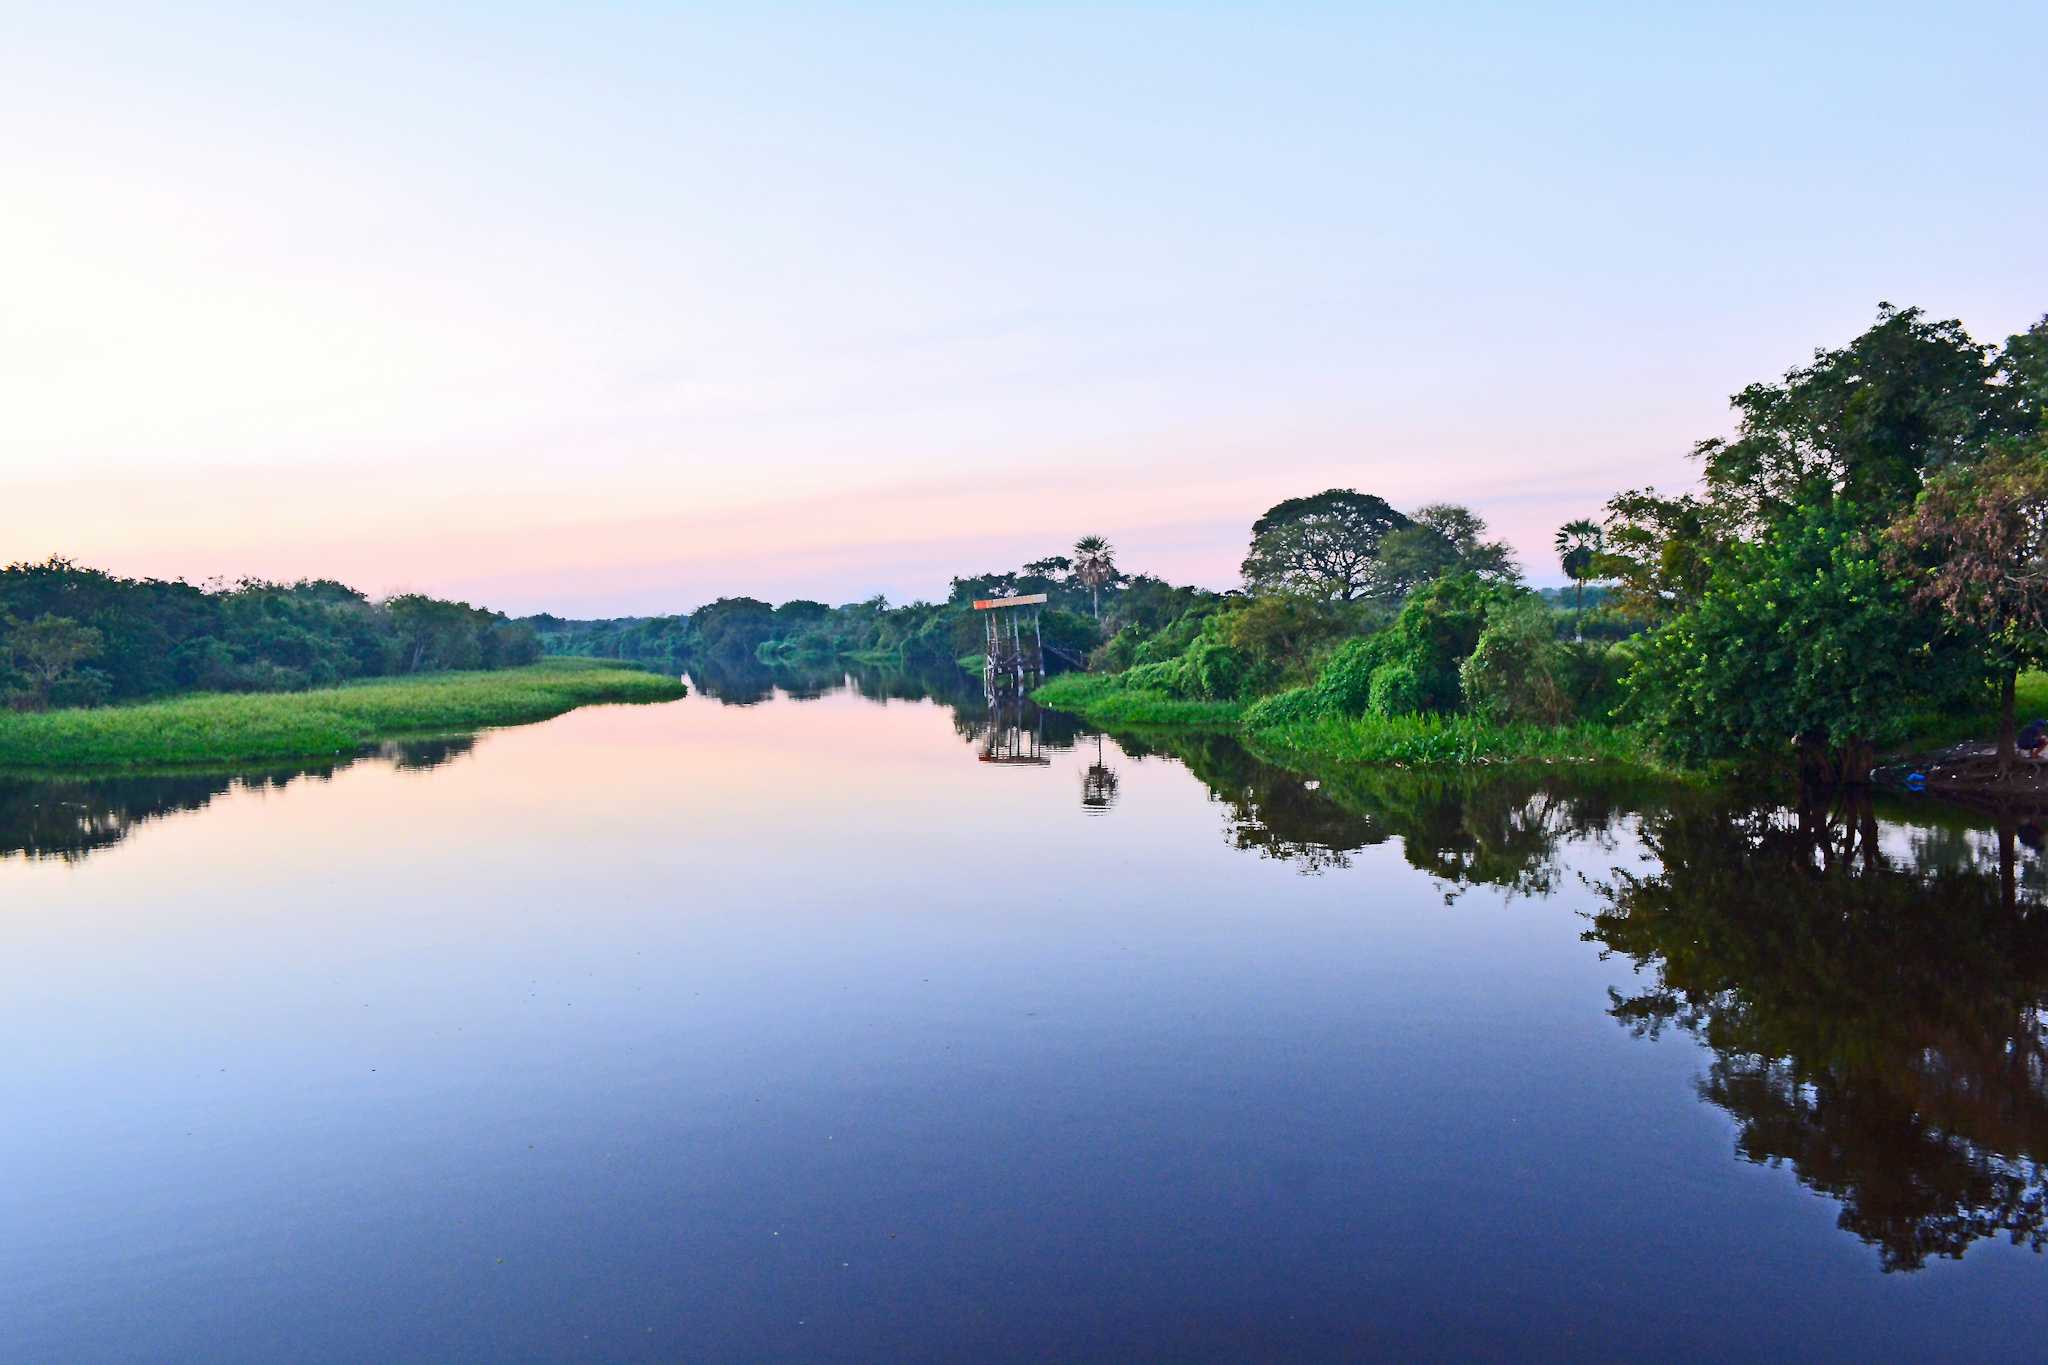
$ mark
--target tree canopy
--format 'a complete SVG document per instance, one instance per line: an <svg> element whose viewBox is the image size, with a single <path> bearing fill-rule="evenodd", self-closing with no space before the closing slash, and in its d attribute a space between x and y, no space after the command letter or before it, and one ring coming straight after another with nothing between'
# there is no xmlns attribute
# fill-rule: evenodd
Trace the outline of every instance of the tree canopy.
<svg viewBox="0 0 2048 1365"><path fill-rule="evenodd" d="M1350 601L1372 589L1382 543L1389 535L1414 523L1379 497L1347 489L1331 489L1312 496L1289 499L1271 507L1253 524L1250 550L1240 568L1247 585L1257 589L1296 592L1319 598Z"/></svg>

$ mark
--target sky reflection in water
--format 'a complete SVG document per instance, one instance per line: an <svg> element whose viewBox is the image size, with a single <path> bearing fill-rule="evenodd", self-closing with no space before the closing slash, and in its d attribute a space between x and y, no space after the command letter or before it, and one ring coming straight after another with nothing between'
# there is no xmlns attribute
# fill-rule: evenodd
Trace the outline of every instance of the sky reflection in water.
<svg viewBox="0 0 2048 1365"><path fill-rule="evenodd" d="M1097 740L1061 716L986 717L978 697L923 700L917 680L829 673L788 683L734 673L669 707L597 709L463 743L400 747L316 774L0 784L0 1026L5 1028L0 1357L167 1358L1324 1357L1358 1352L1860 1356L2007 1347L2048 1323L2038 1256L2048 1115L2039 1009L2048 989L2041 855L2025 839L1924 807L1795 812L1631 783L1371 774L1313 787L1222 740Z"/></svg>

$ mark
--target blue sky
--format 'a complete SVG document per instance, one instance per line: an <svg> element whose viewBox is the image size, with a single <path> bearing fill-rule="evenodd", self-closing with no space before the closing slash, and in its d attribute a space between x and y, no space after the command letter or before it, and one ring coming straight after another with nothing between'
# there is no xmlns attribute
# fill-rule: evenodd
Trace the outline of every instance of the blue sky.
<svg viewBox="0 0 2048 1365"><path fill-rule="evenodd" d="M1100 531L1131 567L1226 587L1253 517L1275 500L1333 485L1476 506L1550 582L1549 530L1625 486L1687 480L1686 447L1726 428L1726 395L1856 333L1881 299L1923 306L1995 341L2048 310L2048 193L2039 174L2048 7L1308 7L0 7L4 297L0 318L0 554L66 553L134 573L337 575L376 591L424 587L510 608L612 613L678 609L735 590L777 597L936 596L949 573L1012 563Z"/></svg>

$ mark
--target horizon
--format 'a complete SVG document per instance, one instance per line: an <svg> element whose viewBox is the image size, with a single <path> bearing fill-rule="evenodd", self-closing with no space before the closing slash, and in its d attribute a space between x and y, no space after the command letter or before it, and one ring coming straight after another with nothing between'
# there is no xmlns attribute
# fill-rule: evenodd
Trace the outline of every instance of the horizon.
<svg viewBox="0 0 2048 1365"><path fill-rule="evenodd" d="M135 577L338 579L378 596L415 589L509 612L591 618L684 612L718 597L943 600L949 577L1013 567L1101 533L1125 570L1216 589L1235 587L1252 520L1281 499L1352 486L1399 506L1464 502L1513 546L1532 585L1561 584L1549 536L1626 487L1691 485L1693 442L1729 431L1728 395L1856 336L1888 299L2000 341L2048 308L2048 188L2010 175L2010 148L2044 125L2030 59L2048 37L2048 12L1987 5L1965 26L1906 6L1643 16L1619 8L1268 15L1151 11L668 13L658 8L324 15L227 6L167 15L132 6L20 16L0 65L0 105L29 133L5 153L12 203L0 249L18 267L0 337L8 394L0 552L9 562L59 555Z"/></svg>

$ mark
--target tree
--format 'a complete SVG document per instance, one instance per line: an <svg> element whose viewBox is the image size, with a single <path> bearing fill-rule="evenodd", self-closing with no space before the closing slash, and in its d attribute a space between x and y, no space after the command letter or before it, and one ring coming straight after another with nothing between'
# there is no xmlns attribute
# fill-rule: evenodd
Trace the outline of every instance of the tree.
<svg viewBox="0 0 2048 1365"><path fill-rule="evenodd" d="M1582 613L1583 587L1589 579L1599 576L1600 556L1604 548L1604 535L1600 524L1581 517L1569 522L1559 528L1554 539L1554 546L1560 557L1561 566L1574 585L1574 638L1582 639Z"/></svg>
<svg viewBox="0 0 2048 1365"><path fill-rule="evenodd" d="M28 624L16 627L6 640L18 667L30 685L35 706L49 705L54 692L73 679L78 666L99 654L105 639L100 631L64 617L45 614Z"/></svg>
<svg viewBox="0 0 2048 1365"><path fill-rule="evenodd" d="M1073 548L1073 571L1076 577L1090 589L1093 616L1100 621L1100 588L1116 579L1116 571L1113 560L1114 549L1105 538L1094 535L1086 535L1077 540Z"/></svg>
<svg viewBox="0 0 2048 1365"><path fill-rule="evenodd" d="M1389 533L1381 543L1373 592L1394 602L1451 572L1466 572L1488 581L1516 581L1520 573L1506 542L1484 540L1487 523L1468 508L1452 504L1430 504L1413 513L1412 524Z"/></svg>
<svg viewBox="0 0 2048 1365"><path fill-rule="evenodd" d="M1755 541L1738 543L1720 556L1700 601L1648 636L1628 680L1632 708L1661 748L1687 761L1730 758L1799 743L1804 776L1819 782L1860 782L1867 776L1876 744L1898 739L1919 710L1960 695L1982 678L1936 623L1911 608L1908 585L1882 563L1873 540L1847 508L1810 508Z"/></svg>
<svg viewBox="0 0 2048 1365"><path fill-rule="evenodd" d="M1313 496L1286 500L1267 510L1253 525L1251 547L1240 569L1248 586L1258 589L1298 592L1321 598L1349 601L1372 588L1382 543L1389 534L1414 524L1379 497L1345 489L1330 489Z"/></svg>
<svg viewBox="0 0 2048 1365"><path fill-rule="evenodd" d="M1709 497L1722 505L1738 528L1755 533L1791 509L1839 499L1863 509L1883 525L1912 503L1925 473L1973 456L1987 438L2023 429L2015 386L1998 384L1989 348L1973 341L1958 321L1929 321L1921 310L1880 304L1876 323L1843 348L1816 351L1812 364L1789 371L1780 384L1753 383L1731 399L1739 419L1735 438L1701 441L1693 453L1702 461Z"/></svg>
<svg viewBox="0 0 2048 1365"><path fill-rule="evenodd" d="M1974 464L1953 466L1930 477L1913 510L1901 517L1888 532L1895 563L1904 560L1910 572L1915 557L1932 561L1919 571L1914 601L1936 610L1980 645L2000 678L2002 699L1998 751L1999 777L2010 775L2015 753L2015 685L2022 665L2048 658L2048 434L2032 442L2011 442Z"/></svg>

